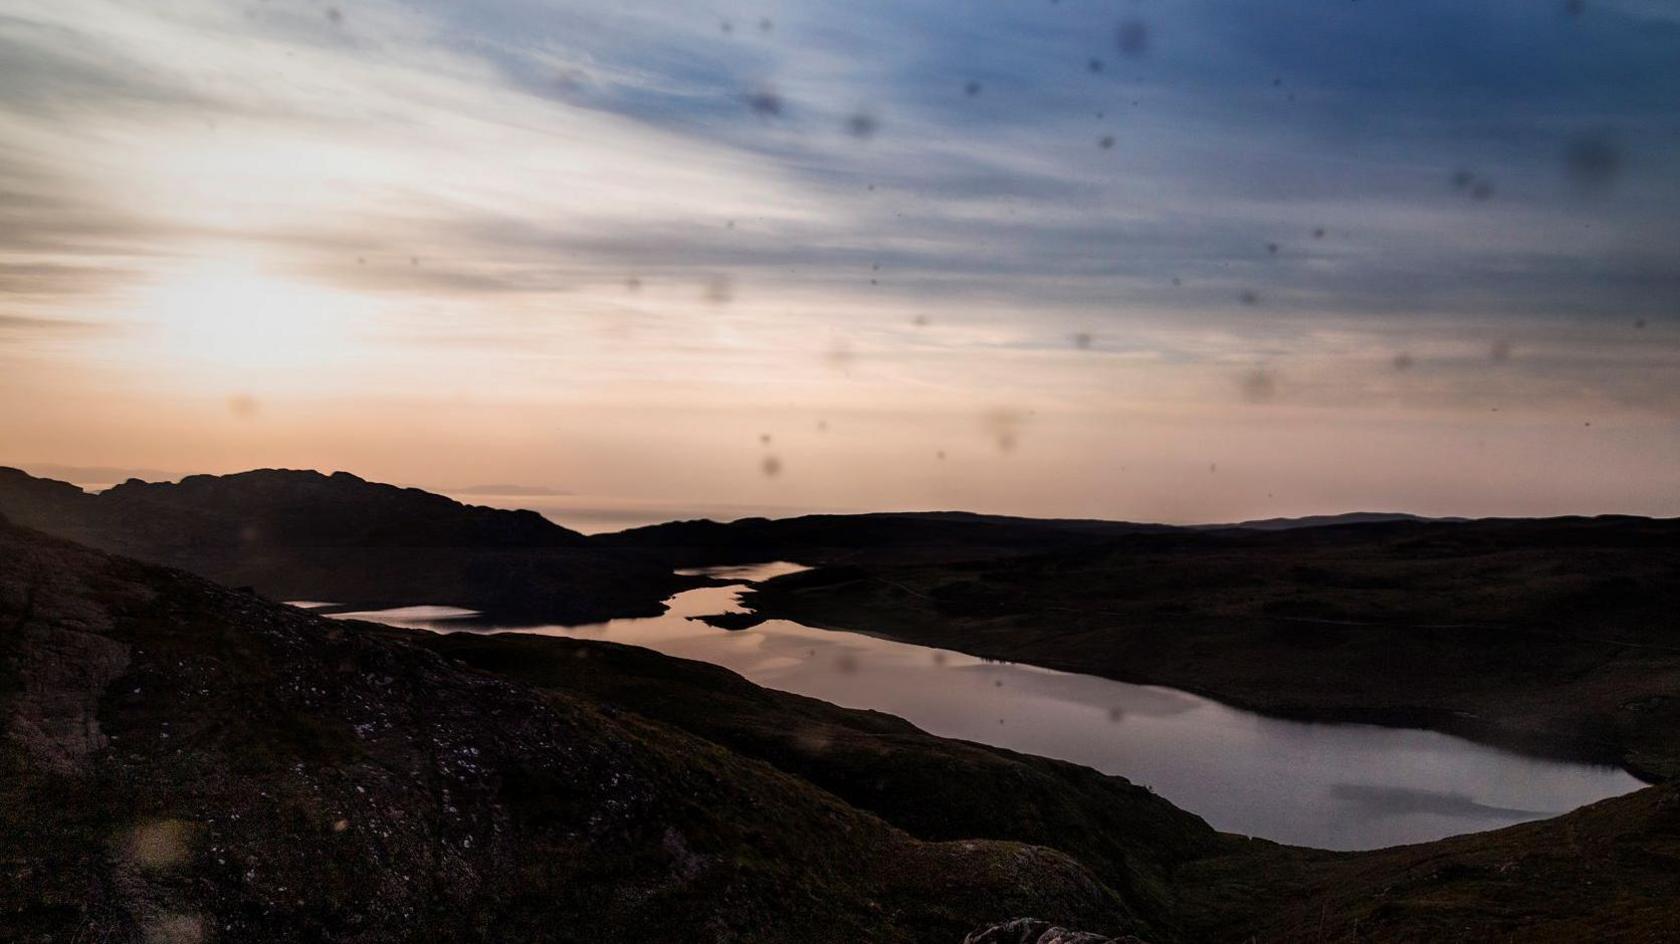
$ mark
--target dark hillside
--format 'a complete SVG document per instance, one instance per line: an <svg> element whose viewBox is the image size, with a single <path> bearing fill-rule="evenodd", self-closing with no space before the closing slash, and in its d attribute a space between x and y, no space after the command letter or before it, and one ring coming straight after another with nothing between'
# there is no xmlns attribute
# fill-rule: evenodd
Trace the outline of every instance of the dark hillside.
<svg viewBox="0 0 1680 944"><path fill-rule="evenodd" d="M979 922L1037 912L1118 929L1126 906L1069 857L1046 849L1005 842L924 843L794 777L674 729L571 694L536 689L460 666L422 648L209 584L193 576L109 557L5 524L0 529L0 869L0 940L205 941L955 941Z"/></svg>
<svg viewBox="0 0 1680 944"><path fill-rule="evenodd" d="M364 608L425 603L460 606L510 618L576 623L660 612L662 599L694 582L673 576L668 567L634 552L597 548L582 536L529 511L510 511L467 505L424 491L368 482L347 473L261 470L224 476L191 476L178 483L126 482L98 495L11 469L0 469L0 510L17 522L96 547L187 569L231 586L250 586L275 599L314 599Z"/></svg>
<svg viewBox="0 0 1680 944"><path fill-rule="evenodd" d="M859 557L875 562L945 561L996 558L1074 547L1091 547L1127 534L1177 532L1172 526L1076 519L1038 519L956 512L915 512L804 516L784 519L750 518L724 523L705 520L673 522L595 536L592 540L603 546L644 549L684 566L788 559L810 564L840 562Z"/></svg>

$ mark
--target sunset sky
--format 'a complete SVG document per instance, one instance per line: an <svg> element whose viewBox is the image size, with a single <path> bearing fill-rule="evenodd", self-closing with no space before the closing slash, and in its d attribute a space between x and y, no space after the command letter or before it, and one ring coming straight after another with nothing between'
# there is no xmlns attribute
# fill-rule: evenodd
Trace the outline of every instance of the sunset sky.
<svg viewBox="0 0 1680 944"><path fill-rule="evenodd" d="M1668 0L857 0L845 3L519 0L0 0L0 462L84 480L268 467L318 468L543 508L562 521L594 528L670 516L932 508L1172 522L1372 509L1460 515L1680 514L1680 10Z"/></svg>

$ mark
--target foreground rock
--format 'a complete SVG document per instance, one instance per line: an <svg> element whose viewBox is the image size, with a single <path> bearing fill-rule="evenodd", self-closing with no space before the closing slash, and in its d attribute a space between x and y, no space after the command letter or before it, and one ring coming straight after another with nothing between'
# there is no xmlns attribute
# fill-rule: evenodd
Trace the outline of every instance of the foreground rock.
<svg viewBox="0 0 1680 944"><path fill-rule="evenodd" d="M963 944L1146 944L1139 939L1130 935L1118 938L1087 932L1068 930L1038 919L1023 918L977 930L964 938Z"/></svg>

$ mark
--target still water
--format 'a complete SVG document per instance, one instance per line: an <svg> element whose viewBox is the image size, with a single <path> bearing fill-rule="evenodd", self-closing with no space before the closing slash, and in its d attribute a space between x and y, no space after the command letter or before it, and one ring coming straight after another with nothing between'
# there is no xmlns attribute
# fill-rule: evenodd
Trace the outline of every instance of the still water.
<svg viewBox="0 0 1680 944"><path fill-rule="evenodd" d="M1362 849L1424 841L1548 817L1643 786L1620 769L1529 758L1433 732L1346 724L1311 724L1266 718L1177 690L1006 663L853 633L823 630L777 619L743 631L721 630L689 617L747 611L751 582L803 569L797 565L777 563L695 571L742 582L676 594L662 616L583 626L490 627L466 610L427 606L336 615L440 631L510 631L609 640L724 666L763 686L904 717L928 732L1080 763L1142 784L1222 830L1319 848Z"/></svg>

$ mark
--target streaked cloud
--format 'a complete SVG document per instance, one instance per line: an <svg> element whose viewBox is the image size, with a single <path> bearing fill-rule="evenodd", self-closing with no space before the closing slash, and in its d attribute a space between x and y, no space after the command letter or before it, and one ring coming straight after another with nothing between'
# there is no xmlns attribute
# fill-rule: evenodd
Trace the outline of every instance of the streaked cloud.
<svg viewBox="0 0 1680 944"><path fill-rule="evenodd" d="M1358 423L1415 423L1438 430L1438 449L1462 448L1456 428L1493 412L1646 428L1662 450L1680 448L1680 112L1679 19L1651 0L1589 0L1579 16L1532 1L1371 3L978 4L939 0L712 9L666 0L627 3L248 0L13 0L0 20L0 338L11 374L0 395L52 399L94 390L153 407L156 433L197 449L184 401L224 424L234 397L264 406L240 414L239 436L274 433L292 405L377 402L432 417L439 397L535 423L552 412L788 409L960 426L984 444L1003 415L1023 456L1059 416L1117 438L1210 422L1319 423L1327 437ZM457 467L452 478L547 477L529 441L505 434L512 469ZM88 448L64 461L182 463L117 455L86 418ZM1654 468L1649 446L1614 445L1631 476ZM794 454L773 487L819 489ZM1120 48L1119 25L1139 18L1148 41ZM677 434L646 418L650 454ZM373 431L375 421L345 413L330 422ZM243 438L210 461L256 454ZM721 489L707 500L765 502Z"/></svg>

